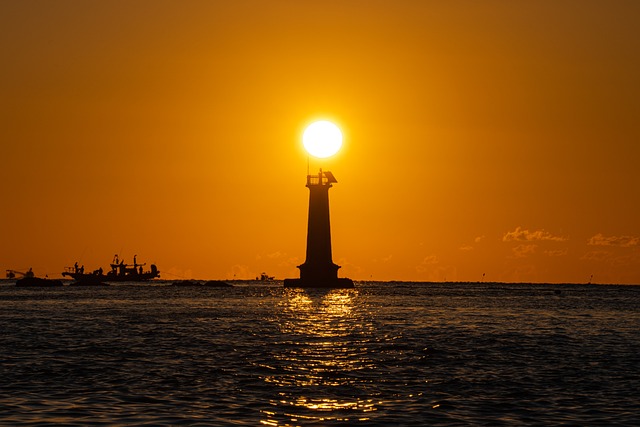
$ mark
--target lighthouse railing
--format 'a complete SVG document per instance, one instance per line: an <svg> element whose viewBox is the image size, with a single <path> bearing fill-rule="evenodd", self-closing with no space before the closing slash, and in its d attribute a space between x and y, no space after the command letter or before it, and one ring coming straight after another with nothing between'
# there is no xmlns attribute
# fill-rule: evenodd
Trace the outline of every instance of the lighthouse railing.
<svg viewBox="0 0 640 427"><path fill-rule="evenodd" d="M316 174L317 175L307 175L307 185L321 185L322 183L321 177Z"/></svg>

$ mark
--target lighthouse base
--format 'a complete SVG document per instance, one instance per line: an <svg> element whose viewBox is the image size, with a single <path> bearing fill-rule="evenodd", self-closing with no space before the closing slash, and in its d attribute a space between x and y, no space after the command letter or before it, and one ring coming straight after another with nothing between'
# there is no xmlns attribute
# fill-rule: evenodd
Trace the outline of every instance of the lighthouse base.
<svg viewBox="0 0 640 427"><path fill-rule="evenodd" d="M354 288L354 284L352 280L348 278L337 278L316 280L304 279L284 279L284 288L316 288L339 289L345 289Z"/></svg>

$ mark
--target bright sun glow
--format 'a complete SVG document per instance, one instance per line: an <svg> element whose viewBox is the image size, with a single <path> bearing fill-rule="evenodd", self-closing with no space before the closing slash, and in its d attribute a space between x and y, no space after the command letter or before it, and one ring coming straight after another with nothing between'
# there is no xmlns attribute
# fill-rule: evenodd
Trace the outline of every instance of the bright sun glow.
<svg viewBox="0 0 640 427"><path fill-rule="evenodd" d="M328 121L318 121L309 125L304 132L303 137L303 144L307 152L314 157L325 158L336 154L341 147L342 143L342 134L339 128L334 124Z"/></svg>

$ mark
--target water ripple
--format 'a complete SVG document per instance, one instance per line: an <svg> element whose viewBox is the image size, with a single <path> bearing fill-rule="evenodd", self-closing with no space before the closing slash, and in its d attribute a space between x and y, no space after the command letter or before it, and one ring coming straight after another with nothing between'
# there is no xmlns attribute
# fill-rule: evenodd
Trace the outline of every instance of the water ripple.
<svg viewBox="0 0 640 427"><path fill-rule="evenodd" d="M119 285L101 289L60 288L43 290L0 286L0 327L3 333L0 349L0 425L261 425L282 426L311 425L547 425L552 424L639 425L640 408L634 391L640 389L639 287L560 286L560 294L548 285L448 284L386 284L370 283L348 290L296 290L273 286L240 286L222 289L179 288L156 285Z"/></svg>

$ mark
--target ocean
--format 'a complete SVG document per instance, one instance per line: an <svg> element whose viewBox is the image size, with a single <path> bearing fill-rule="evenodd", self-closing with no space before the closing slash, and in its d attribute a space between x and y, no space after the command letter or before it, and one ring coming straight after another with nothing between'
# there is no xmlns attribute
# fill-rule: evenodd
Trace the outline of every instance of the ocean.
<svg viewBox="0 0 640 427"><path fill-rule="evenodd" d="M351 290L295 290L276 285L243 283L231 288L193 288L141 283L117 284L108 287L18 288L8 283L0 284L0 425L21 426L63 425L74 426L122 425L281 426L364 426L565 425L640 426L640 286L467 283L359 283Z"/></svg>

